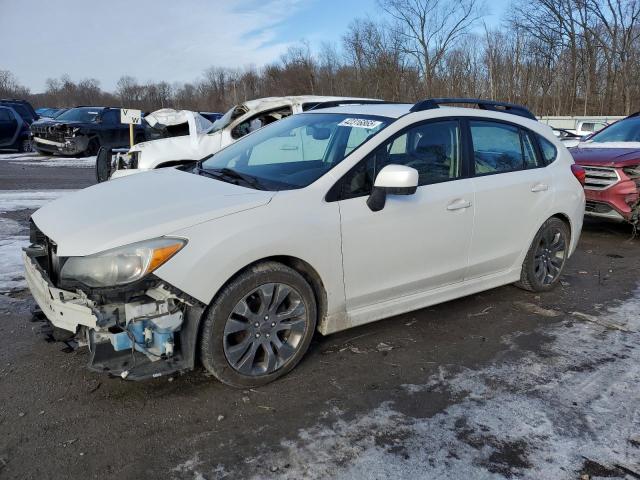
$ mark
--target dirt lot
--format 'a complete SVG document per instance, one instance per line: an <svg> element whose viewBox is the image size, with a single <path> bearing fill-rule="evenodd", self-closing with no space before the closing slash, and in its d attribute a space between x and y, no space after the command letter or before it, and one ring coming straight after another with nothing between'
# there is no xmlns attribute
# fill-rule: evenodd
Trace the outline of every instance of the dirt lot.
<svg viewBox="0 0 640 480"><path fill-rule="evenodd" d="M82 349L66 353L63 344L46 342L39 333L42 324L30 322L31 298L21 287L0 295L0 334L4 339L0 356L0 479L161 478L189 479L238 478L492 478L578 479L583 474L612 478L640 477L640 344L639 239L632 239L630 227L589 221L585 226L578 251L570 260L559 289L539 296L508 286L327 337L317 337L303 362L285 378L258 390L234 390L213 380L201 369L185 375L136 384L86 372L87 352ZM38 196L49 190L80 188L93 183L93 170L77 166L61 167L38 165L38 161L3 161L0 155L0 250L4 240L8 254L24 240L26 223ZM9 196L8 190L21 191L19 196Z"/></svg>

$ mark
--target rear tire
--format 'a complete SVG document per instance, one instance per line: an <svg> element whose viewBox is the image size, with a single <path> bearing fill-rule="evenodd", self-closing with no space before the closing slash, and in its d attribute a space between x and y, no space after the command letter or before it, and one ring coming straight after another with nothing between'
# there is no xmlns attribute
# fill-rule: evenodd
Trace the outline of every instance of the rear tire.
<svg viewBox="0 0 640 480"><path fill-rule="evenodd" d="M552 217L544 223L536 234L523 263L520 281L515 284L519 287L532 292L542 292L552 290L558 283L568 256L570 241L570 230L567 224L557 217Z"/></svg>
<svg viewBox="0 0 640 480"><path fill-rule="evenodd" d="M291 371L298 363L307 351L316 327L317 308L313 289L298 272L280 263L266 262L252 266L240 274L222 289L206 313L200 339L201 345L201 360L205 368L223 383L239 388L256 387L269 383Z"/></svg>

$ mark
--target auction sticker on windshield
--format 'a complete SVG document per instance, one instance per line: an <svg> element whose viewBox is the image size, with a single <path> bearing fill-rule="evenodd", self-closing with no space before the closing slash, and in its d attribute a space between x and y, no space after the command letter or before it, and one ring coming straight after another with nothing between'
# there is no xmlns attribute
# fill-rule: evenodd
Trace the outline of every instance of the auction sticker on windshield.
<svg viewBox="0 0 640 480"><path fill-rule="evenodd" d="M382 124L382 122L376 120L357 118L347 118L338 124L338 126L350 127L370 129L376 128Z"/></svg>

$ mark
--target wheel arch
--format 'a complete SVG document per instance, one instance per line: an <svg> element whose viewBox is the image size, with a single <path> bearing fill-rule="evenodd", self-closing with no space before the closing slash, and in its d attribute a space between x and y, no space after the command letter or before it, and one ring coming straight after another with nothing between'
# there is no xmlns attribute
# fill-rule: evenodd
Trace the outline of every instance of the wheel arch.
<svg viewBox="0 0 640 480"><path fill-rule="evenodd" d="M560 212L550 216L549 219L552 218L557 218L566 223L569 229L570 239L570 243L573 238L573 226L570 218L567 214Z"/></svg>
<svg viewBox="0 0 640 480"><path fill-rule="evenodd" d="M287 266L301 275L310 285L316 299L317 313L317 317L316 328L318 328L322 320L326 316L328 309L328 300L326 291L323 281L315 268L310 264L304 260L297 257L286 255L274 255L255 260L248 264L238 270L225 281L217 291L209 303L203 311L203 313L198 321L197 335L195 341L198 346L202 332L202 319L208 310L215 302L224 288L240 275L248 269L259 264L269 262L277 262Z"/></svg>
<svg viewBox="0 0 640 480"><path fill-rule="evenodd" d="M250 268L258 264L272 261L284 264L299 273L308 282L312 289L316 298L318 317L318 325L327 313L327 296L325 288L321 278L316 269L307 262L297 257L286 255L274 255L256 260L243 267L233 274L222 286L213 298L209 305L213 304L219 293L223 289L240 274Z"/></svg>
<svg viewBox="0 0 640 480"><path fill-rule="evenodd" d="M565 213L561 212L557 212L552 214L547 217L538 225L533 230L530 234L528 242L521 252L514 266L519 265L521 266L526 257L527 253L537 234L541 227L549 220L553 218L557 218L562 221L568 226L569 232L569 241L570 245L573 244L574 225L571 220L570 216Z"/></svg>

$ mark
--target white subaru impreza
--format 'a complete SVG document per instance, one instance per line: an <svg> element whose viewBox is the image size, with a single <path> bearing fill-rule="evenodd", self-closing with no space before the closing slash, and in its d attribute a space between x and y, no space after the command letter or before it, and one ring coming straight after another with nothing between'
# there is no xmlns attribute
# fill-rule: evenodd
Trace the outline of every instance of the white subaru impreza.
<svg viewBox="0 0 640 480"><path fill-rule="evenodd" d="M158 170L93 186L50 203L31 216L31 246L24 251L27 282L36 301L53 326L89 344L89 368L131 379L143 379L193 369L198 360L223 383L242 387L262 385L291 371L305 353L315 332L331 333L513 282L531 291L547 291L557 284L566 261L576 248L584 214L583 172L547 126L541 125L525 107L475 99L431 99L414 104L351 105L295 115L258 130L195 165ZM480 108L446 107L442 104L474 104Z"/></svg>

